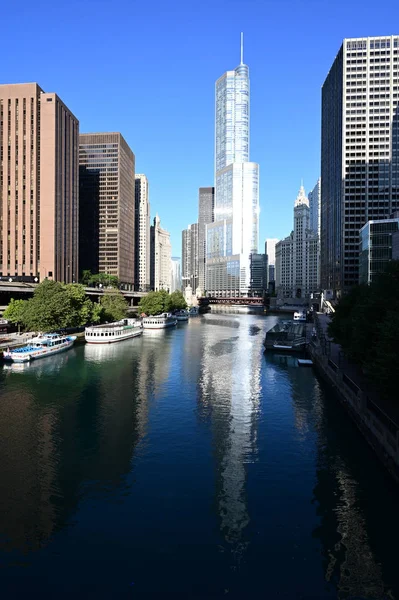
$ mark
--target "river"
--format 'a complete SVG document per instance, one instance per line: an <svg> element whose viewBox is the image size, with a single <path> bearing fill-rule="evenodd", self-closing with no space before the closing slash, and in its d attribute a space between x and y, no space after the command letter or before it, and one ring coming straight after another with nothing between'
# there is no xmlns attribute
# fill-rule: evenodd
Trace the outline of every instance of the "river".
<svg viewBox="0 0 399 600"><path fill-rule="evenodd" d="M251 598L284 599L361 598L368 599L399 598L398 547L399 534L398 491L340 405L311 368L298 368L293 357L263 353L264 332L276 323L276 316L209 314L167 331L146 332L139 338L108 346L80 345L63 354L25 366L0 367L0 598L97 598Z"/></svg>

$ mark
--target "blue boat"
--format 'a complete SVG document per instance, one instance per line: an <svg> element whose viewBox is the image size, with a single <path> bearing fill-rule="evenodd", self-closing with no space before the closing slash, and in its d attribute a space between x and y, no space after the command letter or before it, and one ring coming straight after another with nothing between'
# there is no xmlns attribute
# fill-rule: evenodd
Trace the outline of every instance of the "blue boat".
<svg viewBox="0 0 399 600"><path fill-rule="evenodd" d="M23 347L11 350L9 349L3 352L3 360L18 363L24 363L42 358L62 352L72 347L76 339L76 336L65 336L53 333L49 333L45 334L40 334L36 337L31 339L28 345Z"/></svg>

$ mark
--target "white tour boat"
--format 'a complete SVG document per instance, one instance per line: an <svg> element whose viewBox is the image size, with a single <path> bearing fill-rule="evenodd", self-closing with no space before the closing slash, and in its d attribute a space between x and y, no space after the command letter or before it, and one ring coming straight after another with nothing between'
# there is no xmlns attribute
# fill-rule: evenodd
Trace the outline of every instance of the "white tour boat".
<svg viewBox="0 0 399 600"><path fill-rule="evenodd" d="M186 310L180 310L176 312L174 316L177 318L177 321L188 321L189 317L188 311Z"/></svg>
<svg viewBox="0 0 399 600"><path fill-rule="evenodd" d="M173 326L177 325L177 318L170 313L163 313L159 315L143 317L142 321L144 329L162 329Z"/></svg>
<svg viewBox="0 0 399 600"><path fill-rule="evenodd" d="M66 350L72 347L76 339L76 336L70 335L65 336L54 333L48 333L46 334L40 334L36 337L31 339L27 345L20 348L9 350L3 352L3 357L5 361L9 361L17 363L23 363L53 355Z"/></svg>
<svg viewBox="0 0 399 600"><path fill-rule="evenodd" d="M85 328L85 339L87 343L94 344L104 344L118 342L141 335L143 328L142 323L138 320L125 318L118 322L94 326Z"/></svg>

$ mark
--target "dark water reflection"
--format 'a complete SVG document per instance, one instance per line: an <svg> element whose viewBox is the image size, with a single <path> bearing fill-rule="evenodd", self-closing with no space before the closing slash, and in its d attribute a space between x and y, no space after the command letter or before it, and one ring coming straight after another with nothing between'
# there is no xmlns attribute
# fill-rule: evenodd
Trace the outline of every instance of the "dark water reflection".
<svg viewBox="0 0 399 600"><path fill-rule="evenodd" d="M262 355L263 332L276 322L272 317L217 314L195 319L173 331L147 333L139 339L105 347L80 346L65 354L27 366L0 369L0 597L83 598L357 598L378 599L399 597L397 567L398 493L346 415L310 369L299 369L291 356Z"/></svg>

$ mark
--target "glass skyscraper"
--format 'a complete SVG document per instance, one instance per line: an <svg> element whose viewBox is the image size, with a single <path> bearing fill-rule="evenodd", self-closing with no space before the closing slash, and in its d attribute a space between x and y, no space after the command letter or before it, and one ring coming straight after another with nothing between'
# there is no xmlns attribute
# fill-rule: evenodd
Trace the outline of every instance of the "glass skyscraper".
<svg viewBox="0 0 399 600"><path fill-rule="evenodd" d="M247 296L250 286L250 254L258 252L259 187L259 165L249 161L250 137L250 87L248 66L244 64L241 43L241 63L234 71L228 71L216 81L215 106L215 200L214 223L207 224L206 277L206 288L208 295L219 297L232 297Z"/></svg>

